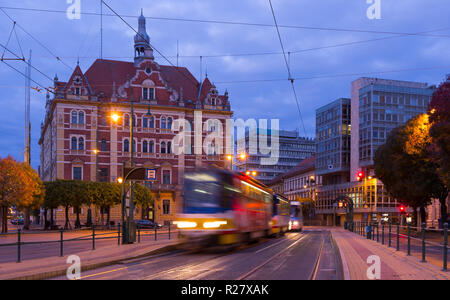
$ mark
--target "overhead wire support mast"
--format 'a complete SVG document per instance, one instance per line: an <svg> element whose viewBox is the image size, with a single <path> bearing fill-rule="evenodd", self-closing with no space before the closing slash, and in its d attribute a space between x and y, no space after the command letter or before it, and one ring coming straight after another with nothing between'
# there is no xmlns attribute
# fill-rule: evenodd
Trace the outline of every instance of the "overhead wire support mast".
<svg viewBox="0 0 450 300"><path fill-rule="evenodd" d="M295 88L294 83L294 78L292 78L290 67L286 54L284 47L276 18L273 7L271 1L272 0L269 0L269 2L272 14L277 32L281 47L283 54L284 60L287 68L288 74L288 80L290 81L293 91L297 106L299 115L301 121L305 136L306 136L306 130L302 116L298 98Z"/></svg>

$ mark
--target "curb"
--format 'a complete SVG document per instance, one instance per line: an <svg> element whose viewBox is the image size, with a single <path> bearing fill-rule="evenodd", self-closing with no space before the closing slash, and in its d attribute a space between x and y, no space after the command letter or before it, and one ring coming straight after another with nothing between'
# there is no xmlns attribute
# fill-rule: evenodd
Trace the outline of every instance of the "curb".
<svg viewBox="0 0 450 300"><path fill-rule="evenodd" d="M347 261L345 255L340 246L339 243L337 243L334 237L334 233L335 232L331 231L331 236L339 251L339 254L341 261L343 269L344 280L351 280L350 274Z"/></svg>
<svg viewBox="0 0 450 300"><path fill-rule="evenodd" d="M135 259L142 258L150 256L168 252L176 250L178 244L173 244L175 245L170 245L159 248L144 254L128 257L124 257L115 259L111 261L107 261L98 263L94 263L82 266L80 271L83 272L99 268L108 266L113 265L125 260ZM6 280L43 280L65 275L67 271L67 267L65 267L54 271L50 271L29 275L20 276L11 278L3 279Z"/></svg>

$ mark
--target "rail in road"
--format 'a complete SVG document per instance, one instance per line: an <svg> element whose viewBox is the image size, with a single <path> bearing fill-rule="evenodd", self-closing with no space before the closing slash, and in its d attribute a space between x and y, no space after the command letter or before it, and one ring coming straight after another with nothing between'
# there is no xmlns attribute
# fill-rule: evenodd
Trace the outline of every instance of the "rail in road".
<svg viewBox="0 0 450 300"><path fill-rule="evenodd" d="M194 280L200 279L215 280L249 280L294 279L312 280L323 279L343 279L339 253L332 240L330 233L325 231L305 231L301 233L288 233L279 239L263 239L256 243L244 245L232 251L224 251L204 250L195 252L179 250L152 257L132 260L125 260L118 264L100 269L88 271L81 274L81 280L116 279L144 279L148 280L157 279L181 280L185 279ZM65 279L65 277L59 277L54 279Z"/></svg>

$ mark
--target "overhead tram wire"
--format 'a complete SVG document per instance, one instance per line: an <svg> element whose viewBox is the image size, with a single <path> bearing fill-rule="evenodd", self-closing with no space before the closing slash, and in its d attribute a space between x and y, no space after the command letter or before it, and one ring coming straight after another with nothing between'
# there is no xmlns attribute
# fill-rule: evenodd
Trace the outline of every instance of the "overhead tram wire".
<svg viewBox="0 0 450 300"><path fill-rule="evenodd" d="M295 88L294 84L294 80L291 75L291 72L289 64L286 55L278 26L278 25L273 8L271 1L272 0L269 0L269 2L277 32L281 47L283 54L284 60L286 64L287 69L289 78L287 79L290 81L293 91L297 106L299 115L303 128L305 136L307 135L306 130L301 112L300 106L297 94Z"/></svg>
<svg viewBox="0 0 450 300"><path fill-rule="evenodd" d="M14 23L25 33L30 37L43 48L60 62L68 68L73 71L73 68L71 67L63 61L60 57L56 55L46 46L36 38L18 23L8 14L7 14L3 8L4 7L0 7L0 10Z"/></svg>
<svg viewBox="0 0 450 300"><path fill-rule="evenodd" d="M344 28L324 27L312 26L290 25L283 25L279 24L278 27L282 28L301 29L311 30L328 31L348 32L363 33L388 34L418 36L433 37L446 38L450 38L450 35L438 35L423 33L415 33L401 32L355 29ZM257 26L255 27L276 27L272 24L257 23L215 20L190 19L182 18L158 17L145 17L149 19L171 21L193 22L200 23L208 23L228 25ZM25 11L56 13L68 13L64 10L41 9L35 8L14 7L2 6L0 9L5 9ZM100 16L100 13L82 11L81 14L83 15ZM136 18L139 16L131 15L122 15L121 18ZM113 14L107 14L103 13L104 18L105 17L117 16L117 13Z"/></svg>
<svg viewBox="0 0 450 300"><path fill-rule="evenodd" d="M186 74L182 72L165 56L155 47L149 42L150 47L154 50L163 58L173 67L175 68L175 70L187 79L193 82L195 86L198 84L202 84L200 83L202 82L198 83L194 80L186 75ZM143 36L137 31L117 13L103 0L100 1L107 7L118 17L130 28L138 35L145 40L145 37Z"/></svg>
<svg viewBox="0 0 450 300"><path fill-rule="evenodd" d="M27 60L23 58L18 56L17 54L13 52L4 45L0 43L0 47L4 48L4 50L10 53L16 57L20 60L27 63L28 64L36 71L51 81L53 81L53 79L51 77L44 73L39 69L33 66L30 62L30 65Z"/></svg>
<svg viewBox="0 0 450 300"><path fill-rule="evenodd" d="M11 65L4 61L2 62L9 67L25 77L26 78L30 80L39 86L43 89L50 93L56 94L53 91L47 87L44 86L27 75Z"/></svg>

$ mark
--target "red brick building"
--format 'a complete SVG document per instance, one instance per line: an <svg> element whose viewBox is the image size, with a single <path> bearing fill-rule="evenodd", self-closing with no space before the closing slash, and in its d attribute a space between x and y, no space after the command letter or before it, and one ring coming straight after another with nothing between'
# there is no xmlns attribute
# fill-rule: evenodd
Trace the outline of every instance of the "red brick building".
<svg viewBox="0 0 450 300"><path fill-rule="evenodd" d="M79 179L89 181L106 181L115 182L122 174L123 163L129 164L131 146L134 146L134 164L157 169L157 181L153 183L151 188L155 202L155 219L159 222L169 221L174 218L177 206L181 203L180 188L184 171L205 164L225 165L225 155L216 155L216 153L226 153L225 143L213 143L210 153L193 146L184 153L176 155L174 151L173 139L177 132L171 130L177 119L186 119L194 129L194 114L202 113L202 146L206 136L220 125L211 125L218 120L225 129L225 122L232 116L227 92L221 96L208 78L200 83L186 68L158 64L154 59L149 37L146 32L145 19L142 15L139 19L139 32L134 39L135 60L131 62L97 59L85 73L77 65L72 75L66 82L54 80L55 93L53 98L47 97L45 120L41 126L41 136L39 142L41 149L40 175L43 181L52 181L58 179ZM133 129L134 143L130 143L130 130L131 100L134 108ZM111 212L111 220L120 220L120 211L115 207ZM112 118L113 114L120 116L116 123ZM190 134L191 144L195 145L193 134ZM63 215L61 211L56 213L57 218ZM94 216L94 221L99 219L98 212ZM220 130L221 135L225 136L225 130ZM137 207L136 216L141 216ZM82 219L87 213L82 210ZM217 145L223 147L220 152Z"/></svg>

